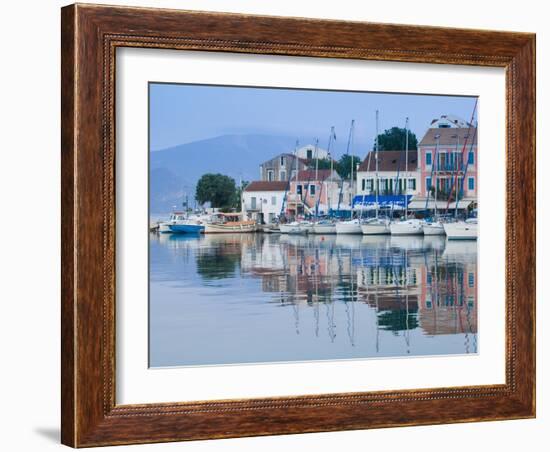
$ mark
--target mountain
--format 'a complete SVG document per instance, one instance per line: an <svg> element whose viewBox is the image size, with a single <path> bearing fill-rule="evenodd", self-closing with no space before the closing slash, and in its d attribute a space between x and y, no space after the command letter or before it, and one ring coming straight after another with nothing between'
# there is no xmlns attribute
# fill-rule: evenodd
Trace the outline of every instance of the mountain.
<svg viewBox="0 0 550 452"><path fill-rule="evenodd" d="M184 193L188 195L191 203L194 198L195 186L200 177L206 173L221 173L234 178L237 183L241 180L246 181L257 180L259 176L259 165L280 153L293 151L295 145L296 137L265 135L224 135L209 139L192 142L156 151L150 152L150 211L156 213L171 211L174 205L181 207ZM300 139L300 143L306 145L309 141Z"/></svg>

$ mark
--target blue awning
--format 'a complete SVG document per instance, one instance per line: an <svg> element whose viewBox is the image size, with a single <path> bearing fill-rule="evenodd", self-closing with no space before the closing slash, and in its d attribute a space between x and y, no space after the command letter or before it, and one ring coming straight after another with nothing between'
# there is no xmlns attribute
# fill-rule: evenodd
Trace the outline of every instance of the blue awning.
<svg viewBox="0 0 550 452"><path fill-rule="evenodd" d="M413 195L378 195L378 209L392 209L396 210L405 208L405 203L409 204ZM356 195L353 199L353 209L362 210L376 210L376 195Z"/></svg>

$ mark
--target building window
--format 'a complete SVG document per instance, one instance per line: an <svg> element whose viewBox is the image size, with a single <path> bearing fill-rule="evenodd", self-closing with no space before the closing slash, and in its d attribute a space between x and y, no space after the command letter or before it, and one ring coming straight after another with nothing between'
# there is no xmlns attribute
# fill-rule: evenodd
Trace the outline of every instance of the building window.
<svg viewBox="0 0 550 452"><path fill-rule="evenodd" d="M285 166L285 158L286 157L282 156L280 158L280 166Z"/></svg>
<svg viewBox="0 0 550 452"><path fill-rule="evenodd" d="M310 149L308 149L307 152L307 159L309 160L313 158L312 152L314 152Z"/></svg>
<svg viewBox="0 0 550 452"><path fill-rule="evenodd" d="M256 197L252 197L251 200L251 209L256 209L256 201L257 201Z"/></svg>
<svg viewBox="0 0 550 452"><path fill-rule="evenodd" d="M431 190L432 186L432 179L431 177L427 177L426 180L426 190L429 191Z"/></svg>
<svg viewBox="0 0 550 452"><path fill-rule="evenodd" d="M296 170L291 170L291 179L295 179L296 177Z"/></svg>
<svg viewBox="0 0 550 452"><path fill-rule="evenodd" d="M469 151L468 156L468 163L469 165L473 165L474 163L474 153L473 151Z"/></svg>
<svg viewBox="0 0 550 452"><path fill-rule="evenodd" d="M312 185L309 186L310 192L310 196L315 196L316 186L312 184Z"/></svg>
<svg viewBox="0 0 550 452"><path fill-rule="evenodd" d="M273 181L274 179L274 171L272 170L268 170L267 173L267 180L269 181Z"/></svg>
<svg viewBox="0 0 550 452"><path fill-rule="evenodd" d="M416 179L409 179L408 182L408 189L411 190L416 190Z"/></svg>
<svg viewBox="0 0 550 452"><path fill-rule="evenodd" d="M274 207L276 205L277 201L277 200L276 196L272 196L271 199L271 203Z"/></svg>
<svg viewBox="0 0 550 452"><path fill-rule="evenodd" d="M298 195L302 195L302 185L297 185L297 193Z"/></svg>
<svg viewBox="0 0 550 452"><path fill-rule="evenodd" d="M281 170L280 173L280 181L286 181L286 172L285 170Z"/></svg>
<svg viewBox="0 0 550 452"><path fill-rule="evenodd" d="M475 187L474 177L469 177L468 180L468 190L473 191Z"/></svg>
<svg viewBox="0 0 550 452"><path fill-rule="evenodd" d="M474 287L474 273L469 273L468 276L468 285L471 289L472 288Z"/></svg>
<svg viewBox="0 0 550 452"><path fill-rule="evenodd" d="M361 183L361 190L364 191L365 191L366 187L366 179L362 178Z"/></svg>
<svg viewBox="0 0 550 452"><path fill-rule="evenodd" d="M426 152L426 164L427 166L431 166L432 162L432 155L431 150L430 152Z"/></svg>

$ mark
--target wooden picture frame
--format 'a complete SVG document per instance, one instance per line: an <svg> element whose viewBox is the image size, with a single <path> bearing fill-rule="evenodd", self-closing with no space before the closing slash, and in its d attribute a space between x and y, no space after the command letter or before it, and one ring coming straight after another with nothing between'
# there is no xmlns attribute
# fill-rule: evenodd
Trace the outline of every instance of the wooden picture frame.
<svg viewBox="0 0 550 452"><path fill-rule="evenodd" d="M528 418L535 417L535 38L534 34L321 20L75 4L62 8L62 382L62 443L75 447L189 440L493 420ZM119 46L336 58L501 67L506 69L506 191L506 383L501 385L336 394L309 396L120 406L115 403L115 122L115 51Z"/></svg>

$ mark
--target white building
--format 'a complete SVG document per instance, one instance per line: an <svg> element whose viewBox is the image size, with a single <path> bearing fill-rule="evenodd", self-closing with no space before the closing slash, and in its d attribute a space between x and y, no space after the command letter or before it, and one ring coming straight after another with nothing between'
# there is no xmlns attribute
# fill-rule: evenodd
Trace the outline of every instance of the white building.
<svg viewBox="0 0 550 452"><path fill-rule="evenodd" d="M420 175L416 150L412 150L408 151L408 162L406 162L406 152L403 150L399 151L378 151L378 167L379 195L405 194L412 195L417 195L421 192ZM360 165L358 169L357 176L356 195L372 195L376 194L376 170L375 151L371 151Z"/></svg>
<svg viewBox="0 0 550 452"><path fill-rule="evenodd" d="M283 206L284 197L288 186L288 182L282 181L253 181L244 188L242 200L242 211L249 219L253 219L260 223L273 223L281 213Z"/></svg>
<svg viewBox="0 0 550 452"><path fill-rule="evenodd" d="M326 150L318 146L316 149L315 145L309 144L298 149L297 149L296 153L298 158L306 160L319 159L325 159L329 158L329 152Z"/></svg>
<svg viewBox="0 0 550 452"><path fill-rule="evenodd" d="M469 128L470 124L463 119L454 115L442 115L440 118L434 119L431 121L429 128Z"/></svg>

